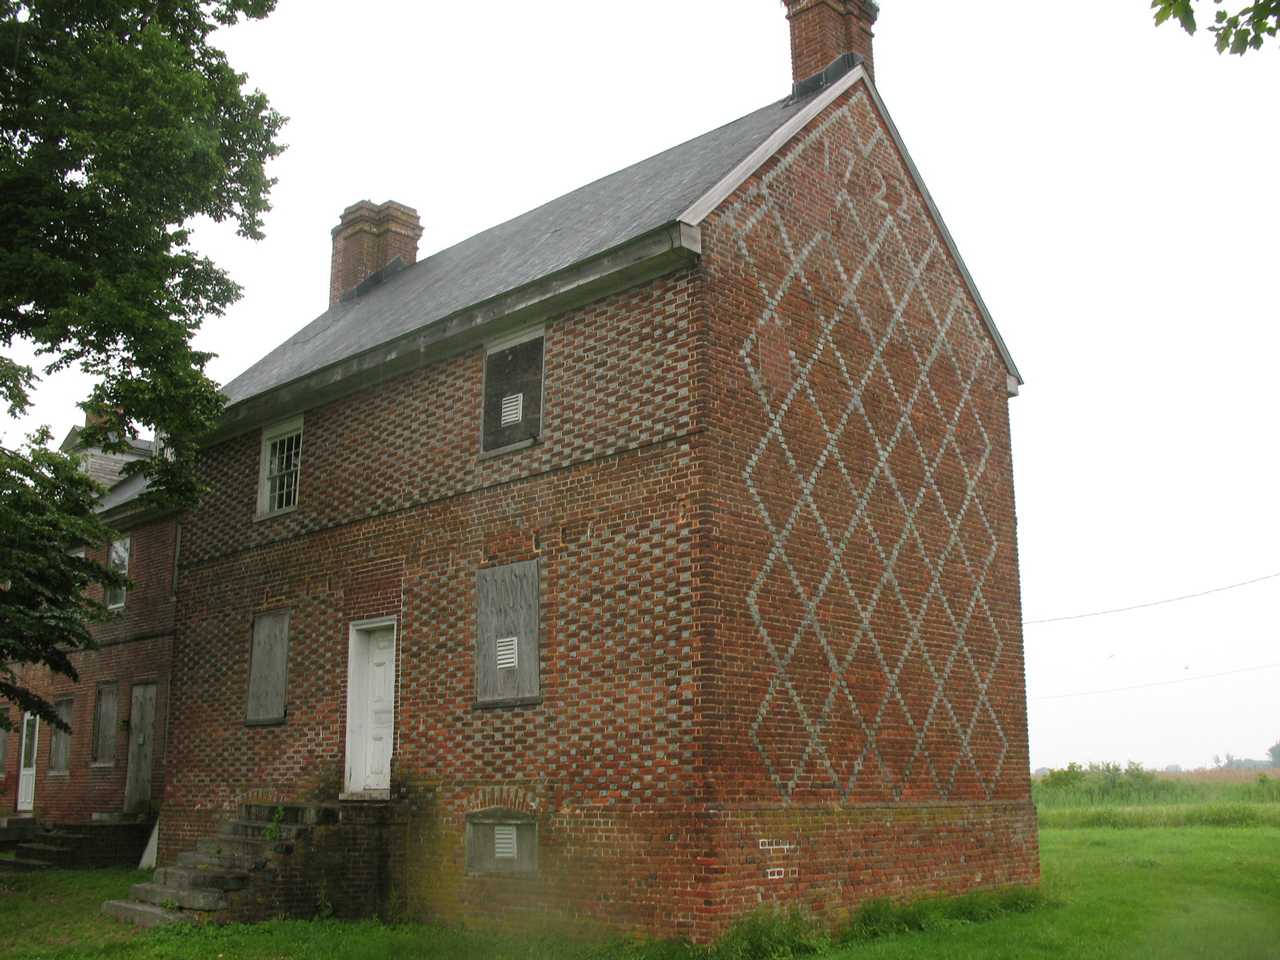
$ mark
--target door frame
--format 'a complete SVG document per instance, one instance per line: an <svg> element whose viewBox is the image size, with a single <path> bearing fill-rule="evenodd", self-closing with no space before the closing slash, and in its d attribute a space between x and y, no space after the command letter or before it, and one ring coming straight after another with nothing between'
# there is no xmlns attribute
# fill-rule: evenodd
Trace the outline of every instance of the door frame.
<svg viewBox="0 0 1280 960"><path fill-rule="evenodd" d="M34 799L38 765L38 753L40 720L38 715L28 712L23 714L22 725L22 734L19 745L18 768L18 784L15 811L21 813L32 812L34 808ZM28 730L32 738L30 746L30 766L27 766ZM24 800L24 788L27 795Z"/></svg>
<svg viewBox="0 0 1280 960"><path fill-rule="evenodd" d="M349 642L344 773L344 789L339 799L364 800L390 799L389 772L387 789L366 789L364 782L355 783L357 776L362 780L369 739L363 718L367 714L369 639L374 632L390 627L392 631L392 666L391 689L392 698L391 749L394 756L396 703L398 699L399 659L400 653L398 619L396 615L352 621L349 628Z"/></svg>

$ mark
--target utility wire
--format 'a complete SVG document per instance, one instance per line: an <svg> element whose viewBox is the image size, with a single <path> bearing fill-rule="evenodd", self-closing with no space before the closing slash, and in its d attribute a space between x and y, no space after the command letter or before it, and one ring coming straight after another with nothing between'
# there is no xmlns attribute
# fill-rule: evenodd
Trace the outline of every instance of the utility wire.
<svg viewBox="0 0 1280 960"><path fill-rule="evenodd" d="M1173 684L1184 683L1260 670L1280 666L1280 662L1206 675L1109 689L1033 697L1027 699L1032 700L1042 700L1066 698L1127 691Z"/></svg>
<svg viewBox="0 0 1280 960"><path fill-rule="evenodd" d="M1022 622L1024 626L1099 616L1146 608L1181 601L1254 584L1279 577L1280 573L1275 573L1252 580L1163 600L1123 607L1081 614L1055 617Z"/></svg>

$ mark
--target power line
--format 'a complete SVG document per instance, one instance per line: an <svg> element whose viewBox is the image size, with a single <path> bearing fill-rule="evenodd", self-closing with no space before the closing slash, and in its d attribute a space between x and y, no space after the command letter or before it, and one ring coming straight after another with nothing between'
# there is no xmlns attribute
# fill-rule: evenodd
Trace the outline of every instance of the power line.
<svg viewBox="0 0 1280 960"><path fill-rule="evenodd" d="M1254 584L1279 577L1280 573L1260 577L1252 580L1172 598L1130 606L1080 614L1055 617L1023 622L1024 626L1099 616L1141 609L1181 601Z"/></svg>
<svg viewBox="0 0 1280 960"><path fill-rule="evenodd" d="M1033 697L1027 699L1032 700L1047 700L1127 691L1173 684L1184 683L1266 669L1280 666L1280 662L1206 675L1109 689Z"/></svg>

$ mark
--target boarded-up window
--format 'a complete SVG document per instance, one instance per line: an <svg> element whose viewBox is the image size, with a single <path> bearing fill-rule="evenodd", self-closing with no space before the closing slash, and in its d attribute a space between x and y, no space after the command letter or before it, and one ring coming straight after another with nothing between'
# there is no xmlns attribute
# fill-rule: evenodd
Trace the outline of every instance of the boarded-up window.
<svg viewBox="0 0 1280 960"><path fill-rule="evenodd" d="M515 345L490 351L486 357L482 447L486 452L538 437L541 431L542 374L543 370L543 338L538 336Z"/></svg>
<svg viewBox="0 0 1280 960"><path fill-rule="evenodd" d="M478 873L535 873L538 866L538 834L536 816L525 812L503 808L495 808L466 814L466 854L468 871Z"/></svg>
<svg viewBox="0 0 1280 960"><path fill-rule="evenodd" d="M118 695L118 685L113 684L100 686L97 691L95 714L92 762L96 764L113 764L115 759L116 724Z"/></svg>
<svg viewBox="0 0 1280 960"><path fill-rule="evenodd" d="M5 776L6 768L8 740L10 733L5 724L9 718L9 708L0 709L0 742L0 778Z"/></svg>
<svg viewBox="0 0 1280 960"><path fill-rule="evenodd" d="M257 615L254 620L246 712L246 720L252 722L283 722L286 712L287 663L290 611L282 610Z"/></svg>
<svg viewBox="0 0 1280 960"><path fill-rule="evenodd" d="M477 578L478 618L477 625L477 702L500 703L536 701L540 694L539 656L540 636L539 564L536 559L479 570Z"/></svg>
<svg viewBox="0 0 1280 960"><path fill-rule="evenodd" d="M66 773L69 769L70 740L71 736L70 731L61 730L52 726L49 769L53 773ZM58 718L69 727L72 720L73 699L69 697L55 699L55 708Z"/></svg>
<svg viewBox="0 0 1280 960"><path fill-rule="evenodd" d="M107 566L116 572L127 575L129 570L130 538L126 537L111 541L108 551ZM126 599L126 591L122 588L109 588L106 592L105 602L110 609L117 609L123 607Z"/></svg>

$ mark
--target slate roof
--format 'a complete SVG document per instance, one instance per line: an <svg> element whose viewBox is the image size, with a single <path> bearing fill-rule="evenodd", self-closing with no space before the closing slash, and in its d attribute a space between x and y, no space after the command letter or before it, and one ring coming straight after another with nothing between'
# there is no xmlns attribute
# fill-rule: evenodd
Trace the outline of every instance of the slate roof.
<svg viewBox="0 0 1280 960"><path fill-rule="evenodd" d="M230 405L252 398L422 328L462 310L593 257L672 222L805 107L808 99L779 101L724 126L587 185L415 263L358 298L336 304L223 388Z"/></svg>

